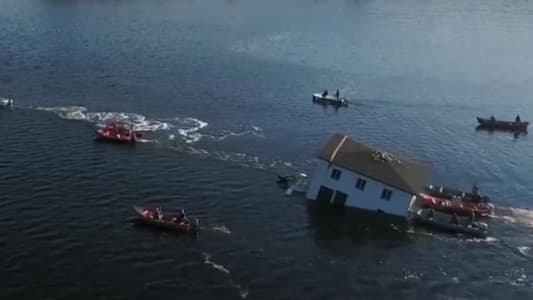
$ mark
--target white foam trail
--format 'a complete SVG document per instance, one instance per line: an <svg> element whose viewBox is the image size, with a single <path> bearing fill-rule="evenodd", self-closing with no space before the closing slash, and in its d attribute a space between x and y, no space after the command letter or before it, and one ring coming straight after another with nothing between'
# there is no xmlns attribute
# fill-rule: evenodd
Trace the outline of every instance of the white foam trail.
<svg viewBox="0 0 533 300"><path fill-rule="evenodd" d="M245 289L239 284L232 280L230 276L230 271L220 264L218 264L210 260L211 256L209 253L203 252L202 253L202 254L204 258L204 263L210 265L215 269L224 273L228 274L229 280L231 285L239 291L239 296L243 299L247 298L248 294L249 296L249 290Z"/></svg>
<svg viewBox="0 0 533 300"><path fill-rule="evenodd" d="M243 288L238 284L234 284L234 287L239 290L239 296L243 299L247 298L247 297L249 293L249 291Z"/></svg>
<svg viewBox="0 0 533 300"><path fill-rule="evenodd" d="M529 256L529 253L531 249L529 246L519 246L518 248L517 246L518 251L523 255L525 256Z"/></svg>
<svg viewBox="0 0 533 300"><path fill-rule="evenodd" d="M509 208L499 208L498 215L494 217L499 218L507 222L512 223L518 223L529 226L529 227L533 227L533 210L521 208L507 207Z"/></svg>
<svg viewBox="0 0 533 300"><path fill-rule="evenodd" d="M222 141L228 139L226 138L241 136L253 136L262 138L266 137L261 133L263 129L260 127L252 124L250 125L244 125L240 127L243 127L239 130L231 131L233 130L223 130L219 133L217 133L205 134L204 137L214 140L218 141Z"/></svg>
<svg viewBox="0 0 533 300"><path fill-rule="evenodd" d="M87 111L87 108L82 106L65 106L63 107L35 107L34 109L43 111L56 112L56 113L63 112L82 111Z"/></svg>
<svg viewBox="0 0 533 300"><path fill-rule="evenodd" d="M186 143L194 143L199 141L203 136L202 134L198 132L200 130L208 126L208 123L198 119L190 117L184 118L177 118L171 119L177 124L172 126L180 127L178 132L184 139ZM176 137L174 136L171 138L173 139Z"/></svg>
<svg viewBox="0 0 533 300"><path fill-rule="evenodd" d="M213 226L213 230L217 231L230 235L232 233L230 229L227 227L223 225L219 226Z"/></svg>
<svg viewBox="0 0 533 300"><path fill-rule="evenodd" d="M83 106L64 106L62 107L36 107L37 110L52 112L56 113L63 119L69 120L84 121L94 123L100 126L107 122L114 122L121 123L133 126L135 130L144 131L150 131L165 130L170 128L169 124L167 123L156 120L147 120L145 116L133 113L115 112L88 112L87 108Z"/></svg>
<svg viewBox="0 0 533 300"><path fill-rule="evenodd" d="M210 260L211 256L211 255L205 252L202 252L202 253L204 257L204 263L212 266L213 268L218 270L227 274L230 274L230 271L220 264L218 264Z"/></svg>

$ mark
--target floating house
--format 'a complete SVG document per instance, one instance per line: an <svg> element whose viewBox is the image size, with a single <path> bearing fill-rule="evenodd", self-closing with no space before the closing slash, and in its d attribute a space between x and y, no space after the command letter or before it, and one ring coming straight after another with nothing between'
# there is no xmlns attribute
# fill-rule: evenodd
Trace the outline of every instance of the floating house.
<svg viewBox="0 0 533 300"><path fill-rule="evenodd" d="M318 156L318 161L313 172L306 196L309 199L318 203L340 207L350 207L404 218L408 218L409 208L428 181L431 171L431 164L426 162L398 158L390 153L376 149L354 140L345 135L335 134L327 143Z"/></svg>

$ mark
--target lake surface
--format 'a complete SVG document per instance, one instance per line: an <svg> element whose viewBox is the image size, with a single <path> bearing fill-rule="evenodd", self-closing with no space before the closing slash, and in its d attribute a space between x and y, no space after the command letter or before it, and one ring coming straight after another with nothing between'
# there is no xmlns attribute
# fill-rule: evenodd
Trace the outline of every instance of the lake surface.
<svg viewBox="0 0 533 300"><path fill-rule="evenodd" d="M139 298L234 299L533 299L533 199L533 142L530 136L475 131L475 116L494 116L512 120L518 112L523 120L533 119L533 39L533 4L526 1L284 1L173 1L124 1L0 0L0 97L14 96L17 106L13 112L0 111L0 276L0 299L135 299ZM275 184L277 173L311 172L315 156L331 135L339 131L372 145L433 162L432 182L467 189L475 182L483 193L491 195L497 207L487 240L469 240L412 229L405 234L391 234L353 216L325 216L308 205L301 196L287 197ZM132 204L160 204L170 209L183 208L201 220L202 230L197 239L153 230L132 223ZM95 125L110 120L129 122L146 131L145 142L131 148L93 142ZM311 104L311 94L327 89L332 93L338 88L352 102L348 108L336 110Z"/></svg>

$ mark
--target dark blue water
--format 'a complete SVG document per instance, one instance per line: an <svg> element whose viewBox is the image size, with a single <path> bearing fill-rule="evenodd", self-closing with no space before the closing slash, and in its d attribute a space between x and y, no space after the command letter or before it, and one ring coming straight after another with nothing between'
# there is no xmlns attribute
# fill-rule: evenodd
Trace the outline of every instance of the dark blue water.
<svg viewBox="0 0 533 300"><path fill-rule="evenodd" d="M532 208L533 143L530 137L474 131L476 115L513 119L516 113L528 121L533 117L531 100L533 7L530 2L472 1L257 1L122 1L0 0L0 97L14 96L17 106L13 112L0 111L0 279L0 299L83 299L182 298L195 299L393 299L403 298L430 299L525 299L533 297ZM487 240L468 240L411 229L404 235L378 229L356 216L329 216L314 210L300 197L287 197L273 184L277 173L311 171L314 157L330 135L341 131L370 144L433 162L433 182L466 189L475 181L483 192L492 195L497 208ZM202 221L202 231L198 240L153 230L131 223L132 204L157 203L172 208L184 207ZM146 132L145 142L132 148L93 142L95 124L108 120L128 121ZM311 104L311 94L327 88L332 92L338 88L353 102L350 107L336 111Z"/></svg>

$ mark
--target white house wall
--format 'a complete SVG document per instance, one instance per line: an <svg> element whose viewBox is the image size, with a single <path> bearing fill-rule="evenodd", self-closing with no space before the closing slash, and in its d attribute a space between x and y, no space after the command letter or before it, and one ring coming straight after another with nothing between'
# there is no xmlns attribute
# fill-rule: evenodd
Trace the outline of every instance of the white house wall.
<svg viewBox="0 0 533 300"><path fill-rule="evenodd" d="M323 160L318 160L315 166L307 195L307 199L316 200L321 185L334 190L343 192L348 195L345 205L347 206L360 208L375 211L379 209L386 213L402 216L407 216L409 207L412 197L410 194L399 190L393 187L387 186L382 183L358 174L352 171L333 165L328 168L330 164ZM392 194L389 201L380 198L384 188L391 190ZM335 180L330 177L333 168L340 170L342 172L339 180ZM358 178L364 179L366 182L363 192L355 187Z"/></svg>

